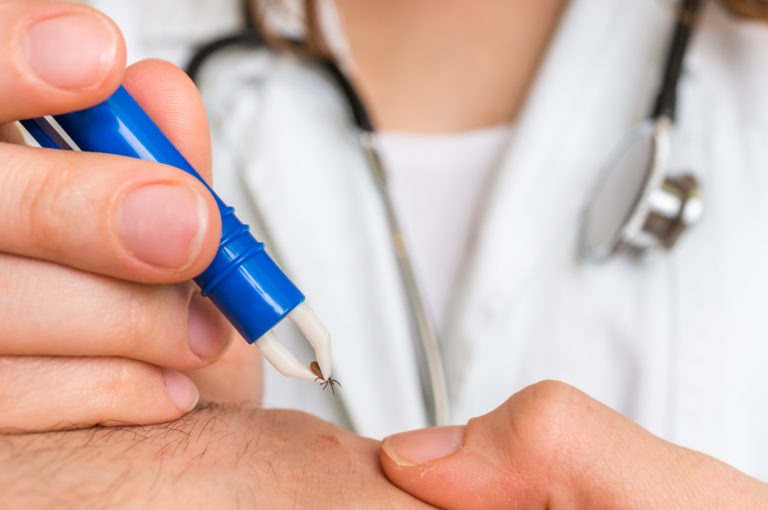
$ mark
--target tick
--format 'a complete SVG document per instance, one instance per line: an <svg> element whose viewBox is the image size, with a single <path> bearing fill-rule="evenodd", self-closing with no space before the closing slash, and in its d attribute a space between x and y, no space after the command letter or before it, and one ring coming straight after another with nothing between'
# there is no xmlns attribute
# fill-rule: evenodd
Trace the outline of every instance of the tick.
<svg viewBox="0 0 768 510"><path fill-rule="evenodd" d="M324 391L330 384L331 391L335 396L334 384L338 384L340 388L341 386L339 381L335 379L331 378L325 378L321 370L317 361L313 361L309 366L310 369L315 376L316 374L316 381L320 381L319 383Z"/></svg>

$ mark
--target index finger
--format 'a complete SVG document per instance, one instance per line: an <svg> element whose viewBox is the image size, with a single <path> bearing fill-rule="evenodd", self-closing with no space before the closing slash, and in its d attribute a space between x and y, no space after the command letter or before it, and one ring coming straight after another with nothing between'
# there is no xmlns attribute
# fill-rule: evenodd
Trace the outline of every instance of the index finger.
<svg viewBox="0 0 768 510"><path fill-rule="evenodd" d="M8 121L78 110L102 101L119 85L125 65L125 48L119 30L109 18L95 10L80 4L64 2L17 0L0 0L0 124Z"/></svg>

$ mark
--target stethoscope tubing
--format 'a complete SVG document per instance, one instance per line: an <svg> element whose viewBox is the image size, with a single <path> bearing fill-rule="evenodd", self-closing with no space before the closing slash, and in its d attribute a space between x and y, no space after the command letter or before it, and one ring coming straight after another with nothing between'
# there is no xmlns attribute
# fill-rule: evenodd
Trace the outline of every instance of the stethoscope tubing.
<svg viewBox="0 0 768 510"><path fill-rule="evenodd" d="M435 327L424 302L422 293L416 279L411 260L387 185L387 173L376 142L376 128L361 98L350 81L331 58L307 56L311 63L323 70L343 96L348 106L352 121L359 132L359 144L366 157L373 181L381 199L386 218L392 250L396 258L399 276L406 297L416 340L414 344L424 404L429 425L437 426L449 423L450 415L447 380L444 364ZM219 51L234 46L249 47L276 51L251 22L242 32L221 37L198 48L185 69L191 79L196 80L205 61ZM287 40L290 45L301 46L301 40Z"/></svg>
<svg viewBox="0 0 768 510"><path fill-rule="evenodd" d="M674 32L665 61L663 75L656 98L650 114L650 119L656 119L660 117L667 117L674 125L677 109L677 98L678 84L682 73L685 56L700 13L703 0L682 0L677 15Z"/></svg>
<svg viewBox="0 0 768 510"><path fill-rule="evenodd" d="M677 241L681 233L697 221L702 208L697 179L692 175L671 177L667 168L671 141L677 115L678 90L686 54L705 0L679 0L674 27L663 65L663 70L649 114L622 142L598 176L584 211L580 236L580 256L583 261L594 263L605 262L618 252L629 251L639 254L652 247L671 248ZM617 182L635 182L638 170L644 173L631 201L621 201L632 205L625 210L620 208L608 212L605 205L612 203L618 192ZM674 198L678 205L678 210L657 211L650 203L663 197ZM632 158L638 161L648 160L644 167L636 167ZM641 155L636 154L640 143L648 144ZM618 221L606 224L601 218L617 217Z"/></svg>
<svg viewBox="0 0 768 510"><path fill-rule="evenodd" d="M400 278L408 301L412 321L418 342L414 342L425 406L430 425L448 424L450 415L446 374L436 331L425 305L387 186L387 173L377 146L375 125L363 101L350 81L332 59L307 55L310 61L321 68L334 83L347 102L352 120L359 131L359 144L367 159L371 175L381 199L388 225L391 245L397 261ZM704 0L680 0L673 37L664 63L664 72L648 119L655 124L672 126L676 117L678 84L682 71L684 58ZM187 72L193 80L197 78L203 63L212 55L227 47L238 46L275 50L263 36L253 22L251 1L245 0L243 4L246 25L240 33L231 34L212 41L199 48L189 62ZM288 40L291 45L301 46L301 40Z"/></svg>

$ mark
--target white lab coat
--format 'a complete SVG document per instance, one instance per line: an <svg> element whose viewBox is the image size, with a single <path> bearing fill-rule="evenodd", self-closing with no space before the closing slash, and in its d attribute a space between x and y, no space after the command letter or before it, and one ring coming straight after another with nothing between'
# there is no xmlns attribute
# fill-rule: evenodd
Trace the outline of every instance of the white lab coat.
<svg viewBox="0 0 768 510"><path fill-rule="evenodd" d="M581 210L597 172L614 146L649 110L671 27L672 4L657 1L573 0L531 92L503 162L488 189L473 245L449 313L451 320L442 339L454 423L487 412L526 385L549 377L571 383L668 440L711 454L768 481L768 211L768 26L732 20L715 5L709 5L691 50L681 86L678 124L673 141L671 170L692 170L702 181L706 211L703 220L671 253L658 253L636 261L622 256L598 267L578 262L576 249ZM216 147L215 185L263 235L271 252L306 294L309 302L334 335L335 376L344 385L335 397L306 382L289 380L268 370L264 405L304 409L373 437L426 424L405 304L381 204L350 125L344 103L325 79L283 59L232 50L210 61L200 84L209 110ZM281 326L280 337L290 341L294 331ZM298 342L292 349L310 358L308 349Z"/></svg>

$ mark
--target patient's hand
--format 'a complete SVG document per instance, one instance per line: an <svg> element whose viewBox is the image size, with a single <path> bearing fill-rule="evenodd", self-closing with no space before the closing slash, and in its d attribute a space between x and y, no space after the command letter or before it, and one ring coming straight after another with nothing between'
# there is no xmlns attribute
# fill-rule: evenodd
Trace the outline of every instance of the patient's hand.
<svg viewBox="0 0 768 510"><path fill-rule="evenodd" d="M151 426L105 428L0 437L0 491L3 495L3 505L16 508L148 508L383 508L431 508L394 487L382 474L378 461L378 442L358 436L308 415L297 412L215 406L206 406L175 422Z"/></svg>

